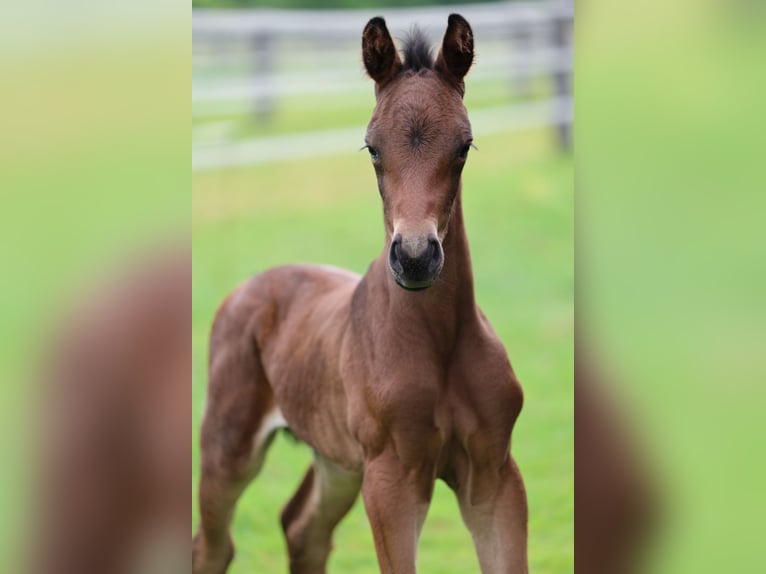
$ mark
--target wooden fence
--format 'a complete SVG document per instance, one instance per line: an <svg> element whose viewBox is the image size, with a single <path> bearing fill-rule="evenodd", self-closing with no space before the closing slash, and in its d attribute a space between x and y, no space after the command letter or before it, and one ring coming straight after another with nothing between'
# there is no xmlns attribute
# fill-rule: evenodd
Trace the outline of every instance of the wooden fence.
<svg viewBox="0 0 766 574"><path fill-rule="evenodd" d="M333 94L369 89L368 83L360 81L361 69L359 47L361 30L371 16L382 14L395 37L400 38L415 22L436 42L443 33L448 12L460 12L470 21L476 35L481 65L472 71L471 82L507 77L509 92L519 104L519 112L532 107L530 86L533 79L543 77L550 80L552 96L545 107L549 118L544 122L558 130L560 144L567 149L572 143L573 4L571 0L544 0L411 8L368 10L194 10L192 19L193 41L193 69L192 106L195 120L236 110L250 112L261 118L269 118L282 98L313 93L319 103Z"/></svg>

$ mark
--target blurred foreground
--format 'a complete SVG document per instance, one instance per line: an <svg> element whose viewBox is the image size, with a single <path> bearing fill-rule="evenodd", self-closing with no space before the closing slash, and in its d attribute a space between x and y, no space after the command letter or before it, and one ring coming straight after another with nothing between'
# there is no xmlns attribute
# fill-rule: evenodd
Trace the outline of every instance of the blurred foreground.
<svg viewBox="0 0 766 574"><path fill-rule="evenodd" d="M191 265L188 246L141 256L106 283L86 292L64 326L58 328L43 390L42 460L38 470L31 539L35 541L31 572L43 574L95 574L129 572L179 572L190 570L188 535L191 455L186 445L190 444L191 379Z"/></svg>
<svg viewBox="0 0 766 574"><path fill-rule="evenodd" d="M0 340L0 572L97 574L188 572L190 395L189 130L189 10L166 2L134 2L109 7L91 2L60 4L43 1L4 6L0 29Z"/></svg>
<svg viewBox="0 0 766 574"><path fill-rule="evenodd" d="M588 2L578 7L576 33L577 295L577 349L588 352L610 399L606 408L630 434L629 467L640 466L634 476L651 478L657 508L641 563L647 573L763 572L766 566L759 540L766 503L762 455L766 442L762 417L766 403L766 304L763 152L766 16L762 3L683 0L675 3ZM579 498L590 486L580 483L581 466L598 459L602 442L580 437L580 393L578 389L576 453L577 537L579 541L581 517L592 509Z"/></svg>

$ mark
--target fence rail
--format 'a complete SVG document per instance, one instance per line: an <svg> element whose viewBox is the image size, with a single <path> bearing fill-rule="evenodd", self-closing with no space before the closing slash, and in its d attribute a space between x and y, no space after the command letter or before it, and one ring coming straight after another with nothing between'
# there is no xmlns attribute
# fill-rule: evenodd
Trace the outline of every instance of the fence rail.
<svg viewBox="0 0 766 574"><path fill-rule="evenodd" d="M368 19L381 11L365 9L343 10L200 10L192 14L193 56L192 108L195 120L200 121L209 116L219 116L226 106L237 105L248 108L256 117L268 118L286 97L308 94L318 95L318 107L334 93L342 94L369 89L368 83L361 80L362 71L359 54L360 33ZM400 37L415 23L436 42L443 33L447 12L459 12L469 20L476 36L481 64L472 73L470 82L508 80L509 98L515 95L517 116L527 110L535 110L534 122L517 121L514 125L538 125L542 122L557 129L562 147L570 147L572 117L571 92L573 65L572 41L574 16L572 0L542 0L411 8L386 9L383 14L394 37ZM531 80L537 77L549 78L551 87L547 106L542 102L526 101ZM551 109L546 120L540 114L540 109ZM239 159L242 164L246 155L240 146ZM198 166L212 164L206 160L196 162ZM205 157L211 157L211 149L204 149ZM250 145L244 147L254 150L260 146Z"/></svg>
<svg viewBox="0 0 766 574"><path fill-rule="evenodd" d="M380 10L363 9L341 10L286 10L268 9L246 10L214 10L198 9L193 11L192 20L193 33L207 34L222 33L228 35L248 35L261 32L280 34L314 34L320 38L329 35L350 35L357 39L360 33L360 24L364 25L368 19ZM444 28L446 10L461 13L469 19L473 28L482 30L505 29L510 25L524 27L535 24L546 23L556 19L573 20L574 10L572 2L565 0L543 0L527 2L496 2L492 3L388 9L384 12L389 29L407 29L415 22L425 28Z"/></svg>

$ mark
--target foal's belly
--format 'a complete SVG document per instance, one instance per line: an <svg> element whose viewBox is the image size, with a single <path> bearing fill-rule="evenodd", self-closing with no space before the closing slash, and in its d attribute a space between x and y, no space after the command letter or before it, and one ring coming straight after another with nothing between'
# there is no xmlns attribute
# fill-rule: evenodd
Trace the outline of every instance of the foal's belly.
<svg viewBox="0 0 766 574"><path fill-rule="evenodd" d="M275 396L277 406L292 432L316 451L349 470L360 469L362 461L361 448L348 431L347 418L347 402L339 371L339 360L341 344L347 329L350 299L359 277L349 272L331 267L307 266L291 266L267 271L270 296L273 300L274 324L259 340L264 369Z"/></svg>

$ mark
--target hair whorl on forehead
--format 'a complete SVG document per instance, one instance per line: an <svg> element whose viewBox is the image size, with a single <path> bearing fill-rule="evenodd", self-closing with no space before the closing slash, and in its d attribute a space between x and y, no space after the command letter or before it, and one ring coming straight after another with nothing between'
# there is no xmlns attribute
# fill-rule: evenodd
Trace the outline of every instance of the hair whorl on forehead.
<svg viewBox="0 0 766 574"><path fill-rule="evenodd" d="M423 69L433 69L434 62L431 50L430 41L421 29L417 27L413 27L403 42L404 69L417 72Z"/></svg>

